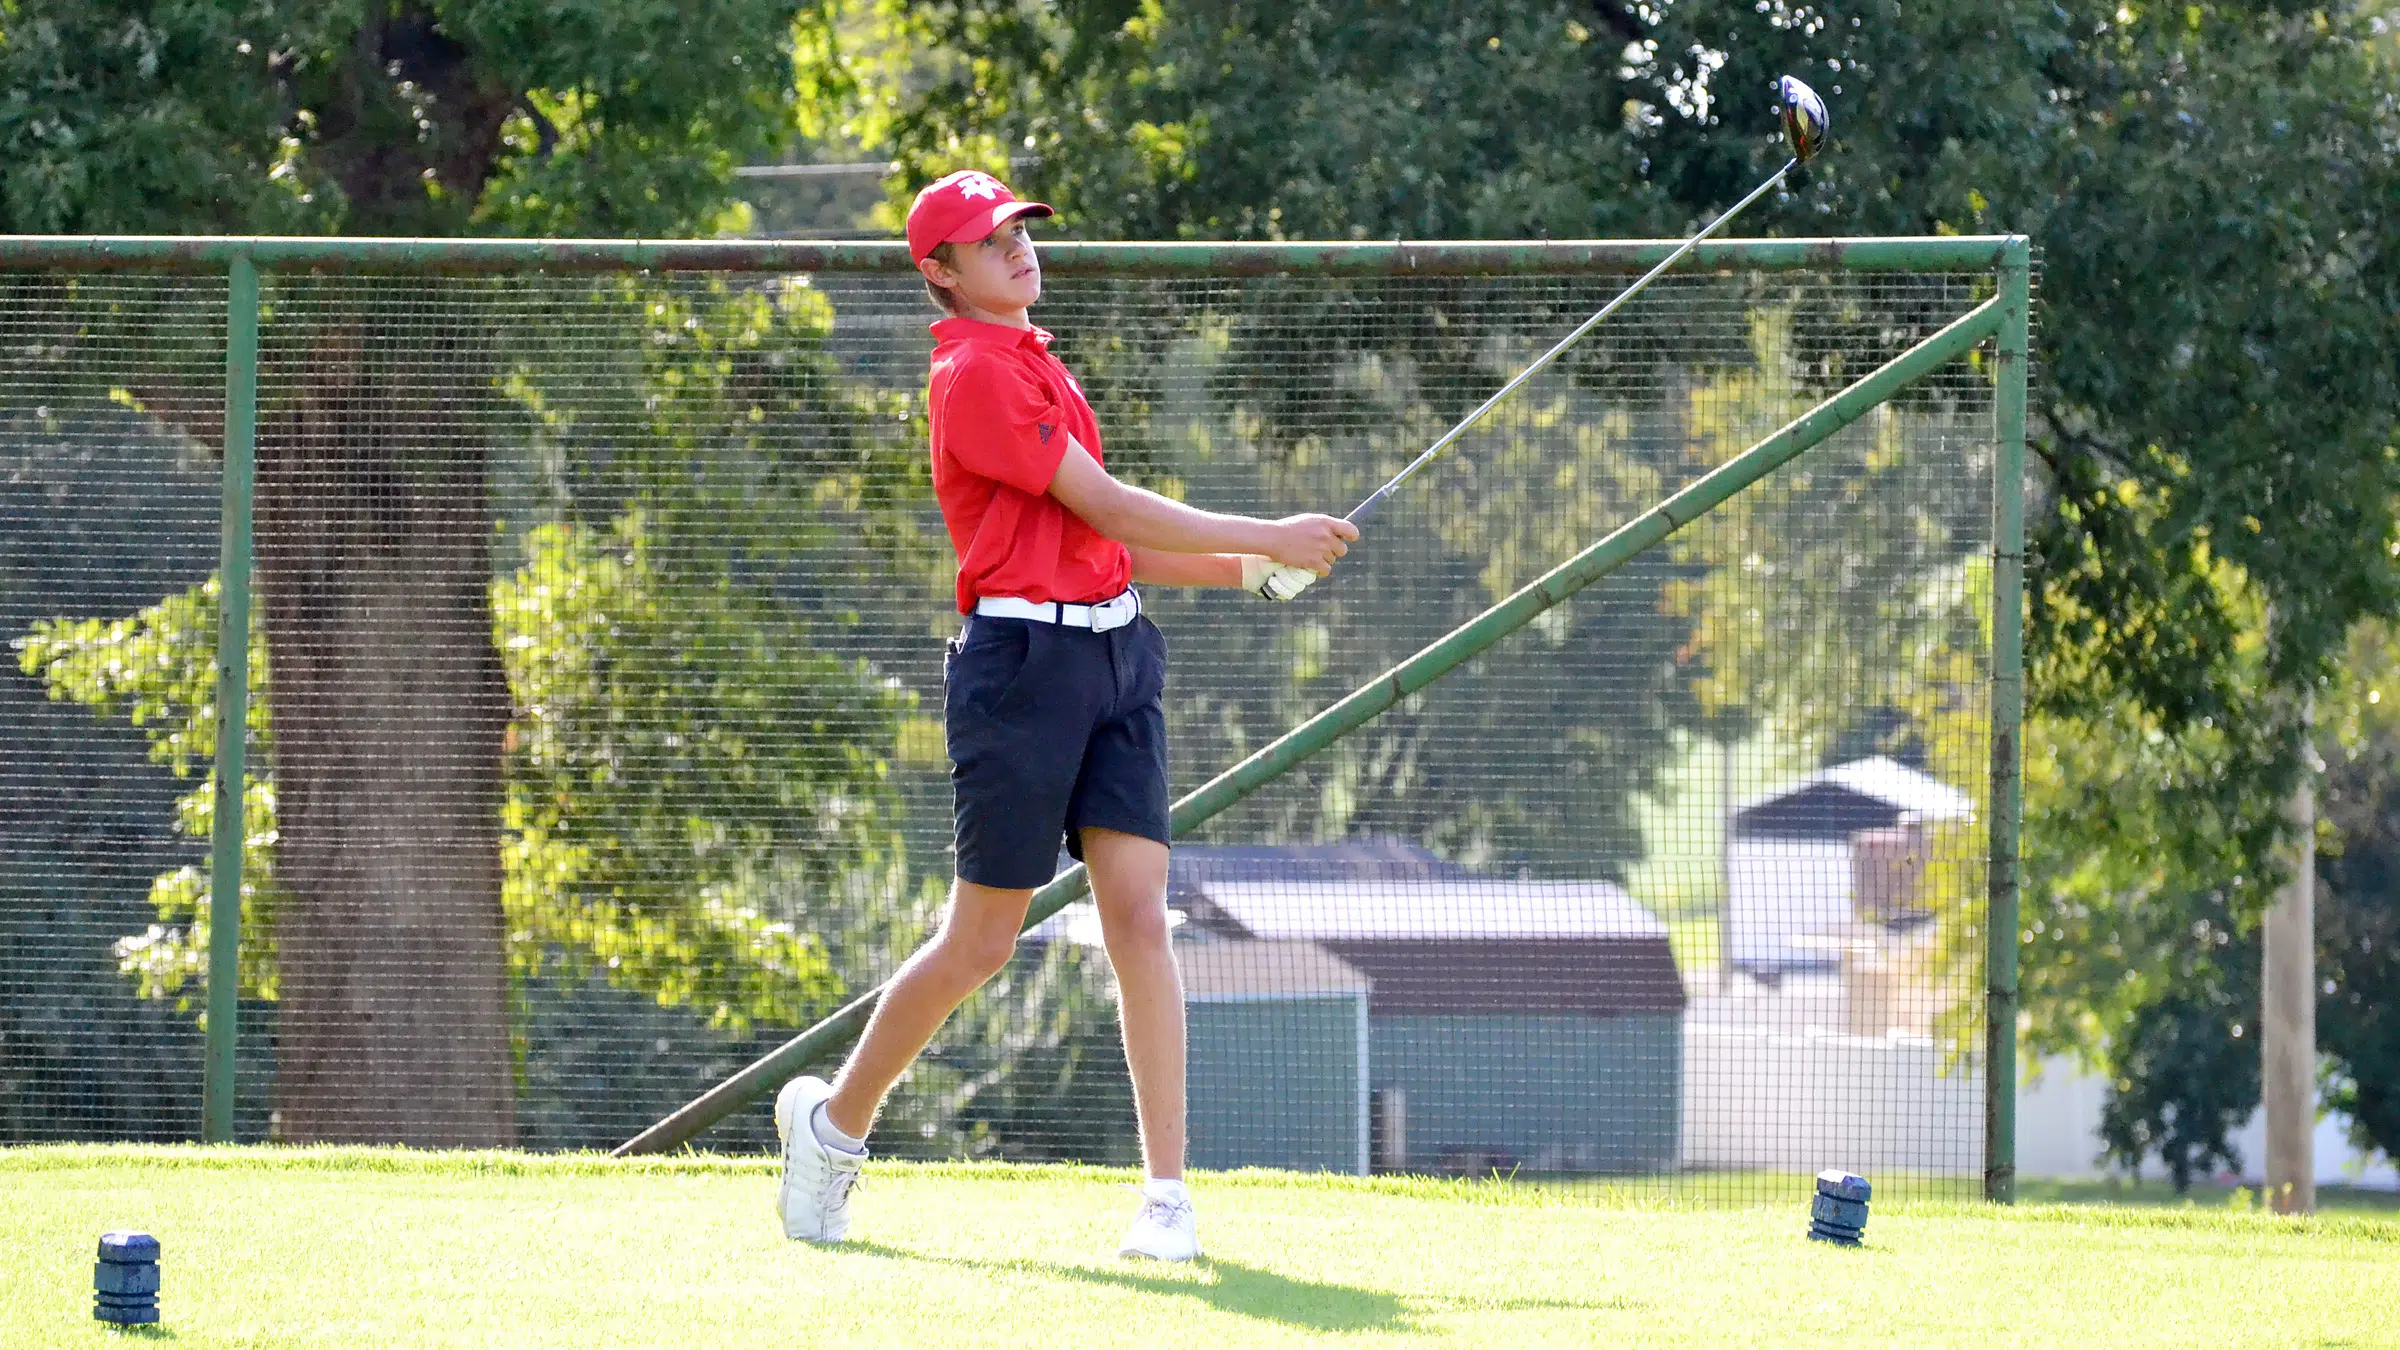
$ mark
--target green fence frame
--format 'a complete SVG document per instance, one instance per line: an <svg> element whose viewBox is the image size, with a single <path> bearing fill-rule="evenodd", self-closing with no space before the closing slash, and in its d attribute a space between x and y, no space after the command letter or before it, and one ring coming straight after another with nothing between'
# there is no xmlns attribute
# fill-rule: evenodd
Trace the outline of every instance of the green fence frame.
<svg viewBox="0 0 2400 1350"><path fill-rule="evenodd" d="M1708 240L1684 264L1691 271L1991 270L1996 280L1993 298L1176 803L1172 828L1181 836L1835 432L1916 379L1996 336L1996 474L1993 529L1994 678L1986 993L1985 1196L2014 1202L2018 903L2020 880L2024 461L2032 248L2024 235ZM220 618L203 1139L233 1140L249 616L261 270L653 271L902 273L911 267L901 242L573 240L203 236L0 236L0 270L223 272L228 278ZM1050 275L1248 276L1290 272L1361 276L1642 273L1682 246L1675 241L1579 241L1177 243L1046 243L1043 264ZM839 1048L862 1027L881 989L860 997L616 1150L617 1156L669 1150ZM1036 892L1026 919L1029 928L1082 895L1089 885L1080 866Z"/></svg>
<svg viewBox="0 0 2400 1350"><path fill-rule="evenodd" d="M249 644L259 340L260 277L253 260L237 254L229 264L225 409L221 484L220 565L220 625L217 642L217 721L211 825L211 881L202 1138L208 1142L229 1142L234 1138L235 1078L242 874L246 832L245 809Z"/></svg>

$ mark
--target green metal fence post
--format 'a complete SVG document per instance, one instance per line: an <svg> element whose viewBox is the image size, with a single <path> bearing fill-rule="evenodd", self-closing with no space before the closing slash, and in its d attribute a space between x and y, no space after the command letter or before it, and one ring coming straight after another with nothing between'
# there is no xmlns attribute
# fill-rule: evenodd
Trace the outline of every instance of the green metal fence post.
<svg viewBox="0 0 2400 1350"><path fill-rule="evenodd" d="M1990 1201L2013 1204L2016 1194L2016 1123L2019 911L2022 786L2024 547L2023 491L2030 322L2030 242L2021 236L2010 239L1999 268L1999 298L2003 311L1998 337L1996 412L1998 451L1996 466L1993 575L1994 708L1991 750L1988 877L1985 1192Z"/></svg>
<svg viewBox="0 0 2400 1350"><path fill-rule="evenodd" d="M217 640L217 735L211 840L212 846L207 1017L203 1104L203 1139L213 1144L233 1141L243 852L245 839L244 801L259 324L259 276L251 257L237 253L229 262L220 550L220 624Z"/></svg>

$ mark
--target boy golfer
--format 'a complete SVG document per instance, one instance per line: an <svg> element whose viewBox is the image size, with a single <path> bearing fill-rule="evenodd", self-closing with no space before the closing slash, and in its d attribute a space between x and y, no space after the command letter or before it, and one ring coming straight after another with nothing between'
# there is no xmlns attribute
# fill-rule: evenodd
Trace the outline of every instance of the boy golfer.
<svg viewBox="0 0 2400 1350"><path fill-rule="evenodd" d="M834 1083L807 1076L784 1087L775 1106L784 1159L778 1206L789 1238L833 1243L846 1236L849 1194L866 1155L865 1137L887 1092L959 1003L1010 959L1033 890L1053 878L1060 840L1086 865L1120 995L1120 1014L1148 1179L1121 1254L1184 1261L1200 1254L1194 1210L1181 1178L1185 1143L1185 1011L1164 908L1170 826L1162 697L1167 653L1131 584L1240 587L1285 600L1328 571L1358 531L1342 519L1309 514L1273 521L1207 513L1113 480L1103 468L1100 429L1080 387L1027 317L1042 283L1025 219L1053 214L982 173L957 172L917 196L906 223L910 251L946 318L936 322L928 397L933 483L958 558L957 599L965 629L949 646L944 717L954 785L956 880L938 933L902 965Z"/></svg>

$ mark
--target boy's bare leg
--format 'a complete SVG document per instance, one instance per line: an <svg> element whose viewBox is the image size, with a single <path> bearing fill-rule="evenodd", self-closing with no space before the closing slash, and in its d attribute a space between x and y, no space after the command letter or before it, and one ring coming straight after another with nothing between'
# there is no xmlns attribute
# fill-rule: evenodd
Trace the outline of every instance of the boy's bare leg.
<svg viewBox="0 0 2400 1350"><path fill-rule="evenodd" d="M857 1044L836 1079L824 1111L833 1127L863 1139L889 1090L959 1004L1005 965L1013 952L1032 893L1031 889L996 889L957 879L939 931L904 963L879 1002Z"/></svg>
<svg viewBox="0 0 2400 1350"><path fill-rule="evenodd" d="M1169 849L1156 841L1108 829L1086 827L1080 836L1106 945L1119 988L1121 1023L1148 1177L1181 1179L1186 1145L1186 1025L1183 993L1171 946L1165 904Z"/></svg>

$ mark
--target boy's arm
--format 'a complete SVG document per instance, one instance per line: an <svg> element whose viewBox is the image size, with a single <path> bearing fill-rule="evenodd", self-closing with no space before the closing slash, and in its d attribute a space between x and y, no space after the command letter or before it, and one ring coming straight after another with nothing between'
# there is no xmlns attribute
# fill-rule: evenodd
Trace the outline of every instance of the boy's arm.
<svg viewBox="0 0 2400 1350"><path fill-rule="evenodd" d="M1264 556L1251 554L1190 554L1128 546L1133 566L1133 580L1143 584L1183 587L1225 587L1239 589L1272 601L1292 601L1319 577L1317 573L1306 569L1281 565Z"/></svg>
<svg viewBox="0 0 2400 1350"><path fill-rule="evenodd" d="M1099 532L1134 549L1195 555L1242 553L1262 555L1278 563L1324 575L1358 535L1356 527L1341 519L1319 515L1300 515L1273 521L1203 511L1113 479L1080 443L1070 438L1048 492Z"/></svg>
<svg viewBox="0 0 2400 1350"><path fill-rule="evenodd" d="M1177 587L1241 587L1244 580L1242 555L1226 553L1183 553L1128 545L1132 560L1134 581L1142 584Z"/></svg>

